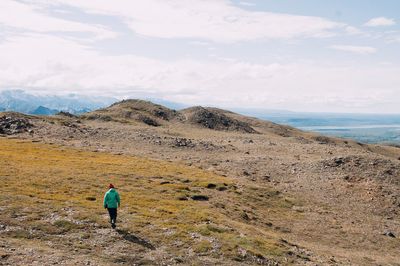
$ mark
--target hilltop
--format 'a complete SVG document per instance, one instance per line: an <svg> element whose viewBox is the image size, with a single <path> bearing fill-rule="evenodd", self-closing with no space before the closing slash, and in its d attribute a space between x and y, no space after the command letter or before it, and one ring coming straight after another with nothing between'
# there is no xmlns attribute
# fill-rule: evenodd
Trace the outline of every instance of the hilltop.
<svg viewBox="0 0 400 266"><path fill-rule="evenodd" d="M125 100L112 104L110 107L94 111L83 115L82 118L90 120L116 121L119 122L132 122L134 121L143 123L147 125L154 126L159 126L165 121L170 121L177 118L178 114L176 111L160 105L152 103L148 101L140 100Z"/></svg>
<svg viewBox="0 0 400 266"><path fill-rule="evenodd" d="M116 121L119 122L137 122L152 126L156 126L165 125L169 122L181 123L185 123L205 128L213 129L217 130L234 131L249 133L257 133L248 123L241 121L229 116L228 112L214 108L206 108L198 106L185 109L178 111L147 101L141 100L125 100L112 104L110 107L98 110L82 115L82 118L90 120Z"/></svg>
<svg viewBox="0 0 400 266"><path fill-rule="evenodd" d="M87 263L95 265L133 264L230 265L394 265L399 262L400 208L400 148L365 144L349 140L321 136L224 110L207 107L195 107L177 111L142 100L126 100L96 111L78 116L65 113L47 117L12 113L0 113L0 175L4 183L0 188L2 199L0 225L0 262L6 264L26 264L33 260L40 264L50 264L55 261L66 264ZM105 187L112 180L120 190L123 200L119 230L113 231L107 224L105 211L100 206Z"/></svg>
<svg viewBox="0 0 400 266"><path fill-rule="evenodd" d="M298 135L302 135L303 133L289 126L284 126L255 118L245 116L229 111L216 108L196 106L177 111L148 101L132 99L134 100L125 100L115 103L108 107L84 114L80 116L83 119L90 120L111 121L123 123L144 124L157 127L162 125L167 126L169 125L175 127L180 125L186 128L192 128L191 126L221 131L226 131L246 133L258 133L257 130L268 132L284 136Z"/></svg>

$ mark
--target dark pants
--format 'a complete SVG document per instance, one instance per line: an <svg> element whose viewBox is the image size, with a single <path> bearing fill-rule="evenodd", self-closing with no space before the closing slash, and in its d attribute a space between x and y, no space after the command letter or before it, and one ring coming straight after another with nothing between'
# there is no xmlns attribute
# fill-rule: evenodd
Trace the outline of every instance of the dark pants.
<svg viewBox="0 0 400 266"><path fill-rule="evenodd" d="M117 208L108 208L108 210L110 218L110 222L113 224L117 223L116 222L117 216Z"/></svg>

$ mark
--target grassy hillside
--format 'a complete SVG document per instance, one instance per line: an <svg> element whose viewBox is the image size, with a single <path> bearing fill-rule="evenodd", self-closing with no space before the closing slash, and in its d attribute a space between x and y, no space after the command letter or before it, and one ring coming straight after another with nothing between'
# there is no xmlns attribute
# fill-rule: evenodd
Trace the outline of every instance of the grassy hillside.
<svg viewBox="0 0 400 266"><path fill-rule="evenodd" d="M0 138L0 211L0 242L1 263L26 264L32 261L47 264L58 262L75 263L85 261L96 265L134 262L151 264L164 262L192 264L215 263L231 265L237 263L249 263L272 264L276 262L294 263L304 259L282 236L285 230L274 226L274 221L285 219L289 225L293 219L300 219L298 212L292 211L294 201L267 187L244 183L232 178L219 176L193 167L136 157L83 151L76 149L4 138ZM122 204L119 214L119 229L115 231L108 227L106 211L102 207L102 198L109 182L114 183L121 194ZM200 201L191 199L199 195L208 200Z"/></svg>

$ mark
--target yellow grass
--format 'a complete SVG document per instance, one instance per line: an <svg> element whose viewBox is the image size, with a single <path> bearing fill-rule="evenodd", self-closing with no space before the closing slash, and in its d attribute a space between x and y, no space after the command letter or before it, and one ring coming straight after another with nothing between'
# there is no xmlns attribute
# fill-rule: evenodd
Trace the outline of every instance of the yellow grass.
<svg viewBox="0 0 400 266"><path fill-rule="evenodd" d="M262 208L257 212L263 220L266 215L276 213L291 207L282 197L272 196L258 199L250 198L251 188L237 191L237 181L232 178L219 176L210 172L187 166L144 158L91 152L52 145L0 138L0 196L1 206L4 210L0 222L23 227L18 231L11 233L7 237L18 238L47 239L53 235L83 230L93 222L105 227L108 226L105 211L102 206L102 199L109 183L114 183L121 195L122 205L119 211L120 225L126 230L139 233L157 246L165 246L171 252L182 252L173 247L171 243L179 241L199 254L217 252L216 256L237 257L238 249L243 249L256 256L278 257L287 251L279 241L279 234L268 228L256 227L240 218L241 208L250 207ZM54 213L64 215L62 211L69 208L73 210L73 221L60 219L54 223L43 219ZM211 201L203 202L190 200L191 195L208 195ZM227 187L226 191L205 188L210 183ZM265 188L252 188L259 193L271 193ZM214 239L219 246L215 251L209 239ZM193 233L201 235L201 239L193 239ZM189 197L185 202L178 197ZM217 208L223 202L224 209ZM29 233L33 230L41 234ZM248 206L247 201L254 201ZM22 222L17 217L23 217ZM75 221L87 222L82 224Z"/></svg>

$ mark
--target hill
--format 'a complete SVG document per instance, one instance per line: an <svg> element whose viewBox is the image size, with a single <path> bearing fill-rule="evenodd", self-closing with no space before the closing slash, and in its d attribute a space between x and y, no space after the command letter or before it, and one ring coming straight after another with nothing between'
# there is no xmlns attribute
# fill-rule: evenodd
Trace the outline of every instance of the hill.
<svg viewBox="0 0 400 266"><path fill-rule="evenodd" d="M185 121L194 125L197 125L206 128L217 130L235 131L239 132L250 133L256 133L256 131L247 123L233 118L226 115L224 111L214 108L206 108L198 106L199 107L194 107L185 109L180 112L185 117Z"/></svg>
<svg viewBox="0 0 400 266"><path fill-rule="evenodd" d="M1 254L3 264L27 264L32 258L42 265L57 260L62 264L89 263L96 265L132 264L235 265L395 265L399 262L400 208L400 148L379 145L371 145L308 133L292 128L214 108L194 108L176 111L148 102L133 100L122 102L86 115L76 116L65 113L53 116L33 116L10 113L0 114L0 176L4 182L0 188L2 200L0 224ZM101 207L101 199L107 185L112 180L120 190L123 201L119 230L113 231L108 227L106 214ZM137 119L139 114L157 121L158 126L149 125ZM209 119L206 124L194 117L199 115ZM251 127L255 132L241 129Z"/></svg>
<svg viewBox="0 0 400 266"><path fill-rule="evenodd" d="M159 126L170 122L177 123L185 123L209 129L231 131L250 133L256 133L256 131L247 123L226 115L225 111L214 108L194 107L189 108L178 111L170 109L161 105L155 104L151 102L142 100L123 100L123 101L115 103L109 107L88 113L81 116L82 118L90 120L115 121L120 122L137 122L146 124L152 126Z"/></svg>
<svg viewBox="0 0 400 266"><path fill-rule="evenodd" d="M175 111L163 106L146 101L142 100L125 100L112 104L110 107L94 111L86 114L81 117L91 120L116 121L123 121L127 122L132 121L141 122L148 125L153 126L159 126L165 121L170 121L178 117L179 114Z"/></svg>

